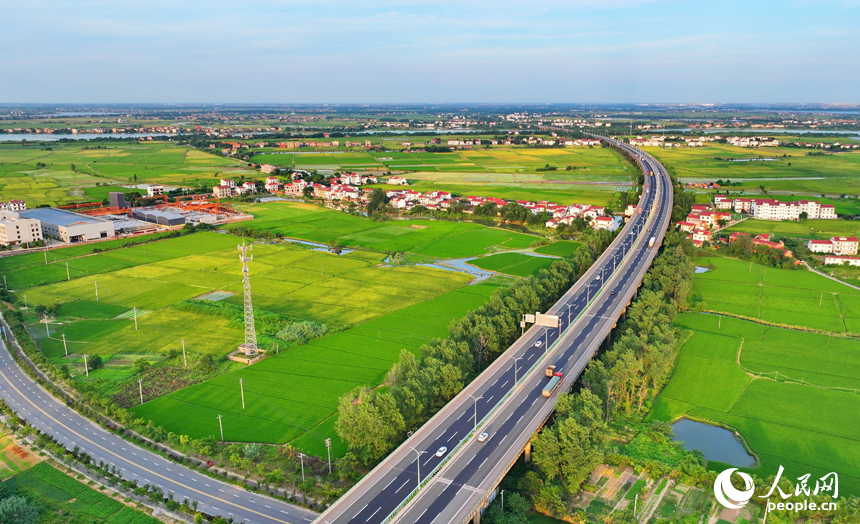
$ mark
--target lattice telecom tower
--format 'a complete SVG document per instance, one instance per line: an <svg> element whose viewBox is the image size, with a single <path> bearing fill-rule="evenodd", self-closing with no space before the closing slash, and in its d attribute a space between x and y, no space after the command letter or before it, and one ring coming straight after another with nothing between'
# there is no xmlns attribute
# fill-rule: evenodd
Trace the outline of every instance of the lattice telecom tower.
<svg viewBox="0 0 860 524"><path fill-rule="evenodd" d="M246 356L255 356L258 351L254 317L252 304L250 283L249 276L248 262L252 260L253 256L247 254L252 248L251 244L246 246L243 239L243 244L237 247L240 253L240 259L242 263L244 303L244 319L245 341L239 348Z"/></svg>

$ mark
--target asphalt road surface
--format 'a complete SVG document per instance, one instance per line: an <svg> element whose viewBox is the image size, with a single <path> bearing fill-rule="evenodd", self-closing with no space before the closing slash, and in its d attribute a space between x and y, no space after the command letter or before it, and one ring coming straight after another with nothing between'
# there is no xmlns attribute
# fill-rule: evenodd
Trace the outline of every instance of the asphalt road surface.
<svg viewBox="0 0 860 524"><path fill-rule="evenodd" d="M656 252L666 228L672 207L672 188L662 166L648 156L642 156L642 167L646 175L646 187L639 205L641 212L634 215L607 251L548 313L560 316L560 328L532 327L493 364L359 483L319 517L318 522L332 524L358 523L379 524L388 521L399 507L393 522L437 524L465 521L493 489L534 433L550 415L557 393L568 389L594 354L634 295ZM563 385L547 399L541 393L547 381L544 370L551 363L564 373ZM475 437L483 431L489 434L483 444ZM655 247L648 246L650 237L655 237ZM420 481L425 483L413 498ZM447 458L444 468L434 471ZM476 430L476 418L481 428Z"/></svg>
<svg viewBox="0 0 860 524"><path fill-rule="evenodd" d="M132 444L118 437L79 414L51 395L24 373L12 358L5 344L0 341L0 395L19 416L44 433L52 436L70 450L77 446L94 458L96 462L103 461L120 469L123 478L138 481L138 485L150 484L160 487L166 496L171 492L177 501L198 501L198 510L208 514L231 518L237 523L260 524L307 524L317 517L316 513L213 479Z"/></svg>

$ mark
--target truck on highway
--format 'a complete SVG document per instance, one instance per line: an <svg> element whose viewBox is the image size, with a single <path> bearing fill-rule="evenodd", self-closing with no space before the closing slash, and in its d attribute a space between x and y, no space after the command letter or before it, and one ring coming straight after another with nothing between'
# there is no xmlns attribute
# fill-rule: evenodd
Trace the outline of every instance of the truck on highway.
<svg viewBox="0 0 860 524"><path fill-rule="evenodd" d="M651 237L649 241L648 247L654 247L656 239L654 238L656 237Z"/></svg>
<svg viewBox="0 0 860 524"><path fill-rule="evenodd" d="M548 381L542 392L543 396L549 398L556 390L560 385L563 374L559 371L554 373L553 377Z"/></svg>
<svg viewBox="0 0 860 524"><path fill-rule="evenodd" d="M546 375L547 377L551 377L554 376L556 368L556 366L555 365L551 365L547 367L546 371Z"/></svg>

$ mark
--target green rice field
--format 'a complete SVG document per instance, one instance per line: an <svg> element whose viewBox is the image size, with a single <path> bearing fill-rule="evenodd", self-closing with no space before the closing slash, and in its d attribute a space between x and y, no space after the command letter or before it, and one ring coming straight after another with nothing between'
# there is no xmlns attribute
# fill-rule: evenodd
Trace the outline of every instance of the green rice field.
<svg viewBox="0 0 860 524"><path fill-rule="evenodd" d="M860 236L860 221L844 220L808 220L800 222L790 221L771 221L748 219L727 229L728 232L736 231L749 233L753 235L769 233L785 237L812 239L829 239L834 236Z"/></svg>
<svg viewBox="0 0 860 524"><path fill-rule="evenodd" d="M450 322L482 304L500 284L494 281L485 281L420 302L339 333L335 333L283 352L253 365L148 402L132 410L139 416L150 419L170 431L198 438L218 435L217 414L223 415L225 440L282 443L289 442L295 447L319 456L325 454L324 439L333 438L333 453L340 455L347 450L334 431L335 416L339 397L357 386L380 384L403 348L418 353L421 345L433 339L446 336ZM238 379L243 378L246 408L242 409L238 386Z"/></svg>
<svg viewBox="0 0 860 524"><path fill-rule="evenodd" d="M501 250L528 248L538 237L513 231L470 223L426 220L403 220L378 222L313 205L287 202L269 202L269 203L241 206L241 211L253 214L255 219L251 224L256 230L268 230L288 237L333 245L337 243L346 247L357 246L384 252L405 252L437 258L456 258L474 256ZM242 227L242 223L232 227Z"/></svg>
<svg viewBox="0 0 860 524"><path fill-rule="evenodd" d="M724 425L739 431L760 462L759 467L747 469L763 477L775 474L781 464L786 468L786 474L793 479L810 472L816 478L835 470L840 476L840 493L860 494L860 444L855 435L860 422L860 341L771 327L733 318L702 314L685 313L677 317L676 326L694 331L693 335L683 347L673 377L656 400L649 418L670 421L682 416Z"/></svg>
<svg viewBox="0 0 860 524"><path fill-rule="evenodd" d="M751 189L764 185L767 190L803 193L816 196L822 193L833 194L860 194L860 152L843 152L821 156L807 156L808 149L779 147L775 148L744 148L715 143L701 148L678 148L672 149L646 148L676 176L683 179L716 181L720 179L743 183L742 188ZM735 161L739 159L757 159L759 158L774 159L767 161Z"/></svg>
<svg viewBox="0 0 860 524"><path fill-rule="evenodd" d="M785 270L761 266L733 259L713 257L696 259L699 266L715 265L715 269L694 275L693 296L704 300L706 310L736 314L773 323L806 327L836 333L860 333L860 291L805 270Z"/></svg>
<svg viewBox="0 0 860 524"><path fill-rule="evenodd" d="M248 168L237 160L226 158L165 142L137 143L119 143L115 142L78 144L55 143L49 144L50 150L38 145L0 144L0 201L22 199L31 207L42 205L58 206L81 201L102 200L106 194L101 187L95 189L96 184L114 187L138 183L162 183L170 185L194 185L203 181L210 182L221 176L235 178L245 175L258 175L257 171Z"/></svg>
<svg viewBox="0 0 860 524"><path fill-rule="evenodd" d="M42 462L8 480L7 487L31 500L41 512L39 524L158 524L162 521L129 507L118 501L57 470L46 462Z"/></svg>
<svg viewBox="0 0 860 524"><path fill-rule="evenodd" d="M537 257L519 253L500 253L472 260L468 263L479 268L512 276L525 277L531 276L536 274L542 269L548 269L553 262L558 259L546 257Z"/></svg>
<svg viewBox="0 0 860 524"><path fill-rule="evenodd" d="M148 244L146 256L151 262L92 276L26 289L29 305L61 303L58 319L48 327L49 339L43 324L32 329L46 355L51 358L64 356L63 335L69 352L108 355L119 352L150 353L179 349L182 339L192 352L222 355L233 350L242 341L243 331L227 325L227 319L176 310L170 305L217 290L233 292L226 302L242 304L241 267L235 246L237 237L210 233L197 234ZM469 281L468 275L421 266L377 267L386 255L357 251L340 256L290 244L262 245L253 247L254 260L249 264L255 308L297 318L324 322L333 328L360 323L456 289ZM130 263L143 257L142 246L85 257L94 260L115 253ZM133 307L138 309L137 329L133 319Z"/></svg>

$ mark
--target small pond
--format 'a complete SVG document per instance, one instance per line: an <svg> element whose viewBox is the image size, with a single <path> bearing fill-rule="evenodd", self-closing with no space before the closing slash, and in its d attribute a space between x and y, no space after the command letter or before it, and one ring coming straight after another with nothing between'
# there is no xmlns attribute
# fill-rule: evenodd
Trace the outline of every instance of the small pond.
<svg viewBox="0 0 860 524"><path fill-rule="evenodd" d="M685 449L702 451L707 460L713 460L740 467L752 467L756 465L755 458L747 453L741 442L732 431L719 427L683 418L672 424L675 435L675 440L683 443Z"/></svg>
<svg viewBox="0 0 860 524"><path fill-rule="evenodd" d="M698 274L703 273L707 273L705 272L709 271L709 268L700 266L695 266L694 269L694 273Z"/></svg>

